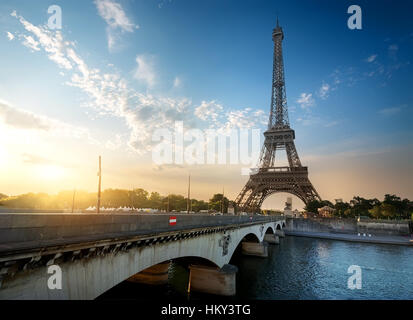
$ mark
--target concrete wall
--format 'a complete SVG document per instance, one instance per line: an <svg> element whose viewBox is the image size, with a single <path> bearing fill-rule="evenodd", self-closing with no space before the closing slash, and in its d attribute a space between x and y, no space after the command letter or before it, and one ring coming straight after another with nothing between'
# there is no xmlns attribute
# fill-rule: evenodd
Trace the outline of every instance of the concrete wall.
<svg viewBox="0 0 413 320"><path fill-rule="evenodd" d="M251 221L249 216L224 216L172 214L0 214L0 244L4 244L12 242L23 242L28 241L32 242L45 240L62 239L67 239L84 236L93 237L94 235L94 240L102 238L115 237L119 235L125 236L129 235L150 234L156 232L170 231L203 227L234 224L245 222L264 221L269 219L262 216L254 216ZM177 223L173 226L169 225L169 216L177 216Z"/></svg>
<svg viewBox="0 0 413 320"><path fill-rule="evenodd" d="M397 221L369 220L357 222L356 219L323 218L313 218L309 219L299 218L287 218L286 226L286 230L308 232L320 232L343 233L370 233L376 235L406 235L410 234L409 227L409 223L405 221Z"/></svg>
<svg viewBox="0 0 413 320"><path fill-rule="evenodd" d="M385 235L408 235L412 232L409 227L409 222L405 221L392 221L374 220L372 221L362 221L358 222L358 231L362 233L367 233Z"/></svg>
<svg viewBox="0 0 413 320"><path fill-rule="evenodd" d="M43 266L31 271L24 271L17 273L14 277L6 278L0 289L0 299L93 299L133 275L149 267L165 261L181 257L200 257L208 260L220 267L228 263L241 240L247 235L253 233L261 242L268 228L275 229L279 222L268 222L251 225L246 225L220 233L207 234L198 237L137 248L133 248L125 252L109 253L102 256L97 256L63 263L59 265L62 270L62 290L49 290L47 284L48 279L51 275L47 273L47 267ZM221 239L225 236L231 235L228 247L228 252L224 255Z"/></svg>

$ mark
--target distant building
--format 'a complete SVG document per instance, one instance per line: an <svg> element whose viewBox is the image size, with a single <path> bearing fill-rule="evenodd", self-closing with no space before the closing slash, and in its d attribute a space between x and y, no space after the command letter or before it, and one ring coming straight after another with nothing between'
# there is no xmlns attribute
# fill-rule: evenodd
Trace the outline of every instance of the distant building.
<svg viewBox="0 0 413 320"><path fill-rule="evenodd" d="M294 217L296 217L297 218L302 216L302 213L296 209L293 211Z"/></svg>
<svg viewBox="0 0 413 320"><path fill-rule="evenodd" d="M235 209L233 205L232 204L231 202L228 206L227 214L230 215L235 215Z"/></svg>
<svg viewBox="0 0 413 320"><path fill-rule="evenodd" d="M285 202L284 215L284 216L289 217L294 217L294 214L292 208L292 199L291 197L287 197L287 201Z"/></svg>
<svg viewBox="0 0 413 320"><path fill-rule="evenodd" d="M318 209L318 212L319 216L324 217L332 217L335 211L335 209L328 206L324 206L324 207Z"/></svg>
<svg viewBox="0 0 413 320"><path fill-rule="evenodd" d="M302 216L305 218L313 218L315 217L315 213L311 212L304 211L306 212L303 212Z"/></svg>

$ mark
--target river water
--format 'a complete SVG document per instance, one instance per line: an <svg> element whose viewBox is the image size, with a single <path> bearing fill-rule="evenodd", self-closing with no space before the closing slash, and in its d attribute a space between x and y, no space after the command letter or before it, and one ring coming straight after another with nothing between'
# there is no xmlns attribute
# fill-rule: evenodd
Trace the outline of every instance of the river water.
<svg viewBox="0 0 413 320"><path fill-rule="evenodd" d="M237 277L237 296L229 298L219 298L228 300L237 299L253 299L268 300L291 299L413 299L413 248L404 246L371 244L309 238L291 237L281 238L281 245L270 245L269 250L269 258L263 258L243 256L237 252L230 262L240 268ZM184 265L173 263L170 269L168 286L155 287L126 282L120 284L99 297L99 299L171 299L184 301L191 300L201 300L212 296L196 293L187 294L188 270ZM352 274L348 273L348 267L355 264L361 268L361 289L348 289L348 279Z"/></svg>

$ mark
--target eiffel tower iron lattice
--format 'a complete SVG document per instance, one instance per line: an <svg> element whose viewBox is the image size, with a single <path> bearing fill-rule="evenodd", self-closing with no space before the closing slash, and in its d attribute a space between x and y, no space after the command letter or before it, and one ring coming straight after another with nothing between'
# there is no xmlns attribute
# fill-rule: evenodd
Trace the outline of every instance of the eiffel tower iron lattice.
<svg viewBox="0 0 413 320"><path fill-rule="evenodd" d="M263 202L269 195L279 192L284 192L292 194L298 197L306 204L313 200L321 200L321 198L308 178L308 167L302 166L294 143L295 133L290 127L289 121L285 85L284 68L282 50L282 41L284 38L283 29L279 26L277 18L277 26L273 30L272 37L274 44L273 67L272 85L271 106L268 128L264 134L265 140L260 155L258 167L251 173L247 183L237 197L235 201L239 210L247 212L258 212ZM288 158L288 166L276 167L276 150L285 150Z"/></svg>

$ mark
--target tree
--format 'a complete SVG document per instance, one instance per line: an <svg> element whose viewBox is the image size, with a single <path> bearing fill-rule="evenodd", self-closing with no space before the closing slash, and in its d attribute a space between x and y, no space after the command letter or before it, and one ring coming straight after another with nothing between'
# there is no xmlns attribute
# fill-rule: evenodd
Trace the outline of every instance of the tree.
<svg viewBox="0 0 413 320"><path fill-rule="evenodd" d="M372 216L373 217L377 219L393 219L395 218L397 214L396 207L391 204L385 203L384 202L380 205L374 206L373 208L369 210L369 211Z"/></svg>
<svg viewBox="0 0 413 320"><path fill-rule="evenodd" d="M223 198L223 194L214 194L212 198L209 201L209 205L210 209L220 212L221 212L222 209L223 211L223 213L227 213L229 201L229 199L225 197ZM223 209L221 207L223 204ZM223 203L222 204L222 199L223 199Z"/></svg>
<svg viewBox="0 0 413 320"><path fill-rule="evenodd" d="M149 207L152 208L162 210L163 206L163 199L158 192L152 192L150 196L148 201L149 203Z"/></svg>
<svg viewBox="0 0 413 320"><path fill-rule="evenodd" d="M200 200L192 199L192 210L195 212L199 212L201 210L208 210L208 203L202 200Z"/></svg>
<svg viewBox="0 0 413 320"><path fill-rule="evenodd" d="M141 188L137 188L139 189L134 189L129 193L130 201L134 209L135 208L143 208L147 206L148 202L148 192Z"/></svg>
<svg viewBox="0 0 413 320"><path fill-rule="evenodd" d="M318 214L318 209L324 207L324 206L328 206L333 208L334 206L330 201L326 200L319 201L317 200L312 200L314 201L310 201L305 207L305 210L313 213Z"/></svg>
<svg viewBox="0 0 413 320"><path fill-rule="evenodd" d="M346 202L337 202L334 206L334 207L336 210L335 214L340 217L345 215L345 211L349 209L350 208L350 204Z"/></svg>

